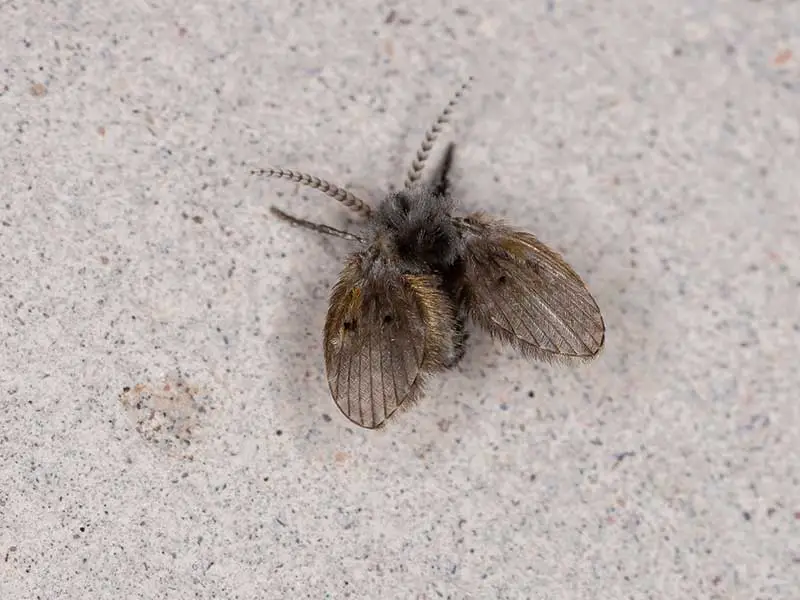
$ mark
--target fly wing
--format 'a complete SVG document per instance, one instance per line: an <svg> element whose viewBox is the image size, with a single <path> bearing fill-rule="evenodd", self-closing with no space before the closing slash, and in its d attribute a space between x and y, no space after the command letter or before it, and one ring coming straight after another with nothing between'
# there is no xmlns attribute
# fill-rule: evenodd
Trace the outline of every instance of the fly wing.
<svg viewBox="0 0 800 600"><path fill-rule="evenodd" d="M599 353L604 344L605 326L598 305L577 273L557 254L528 233L514 230L482 214L472 214L461 220L466 242L466 278L470 294L471 318L492 334L535 358L546 360L561 357L592 358Z"/></svg>
<svg viewBox="0 0 800 600"><path fill-rule="evenodd" d="M398 408L410 406L420 396L426 375L442 368L442 361L453 336L452 309L435 276L405 274L382 267L379 277L364 256L356 255L349 260L332 292L324 333L324 351L329 385L334 401L345 416L357 425L371 429L380 427Z"/></svg>

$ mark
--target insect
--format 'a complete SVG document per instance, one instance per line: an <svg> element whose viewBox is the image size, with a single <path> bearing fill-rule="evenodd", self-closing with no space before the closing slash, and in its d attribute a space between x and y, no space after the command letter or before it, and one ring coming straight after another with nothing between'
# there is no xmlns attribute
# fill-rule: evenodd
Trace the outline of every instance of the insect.
<svg viewBox="0 0 800 600"><path fill-rule="evenodd" d="M428 130L407 172L403 188L389 193L375 209L350 192L317 177L287 169L269 168L252 170L253 175L281 178L320 190L366 218L363 233L356 234L300 219L272 206L272 213L294 225L354 242L358 248L349 256L331 293L324 329L324 355L329 389L338 408L351 422L368 429L380 428L399 410L411 406L421 395L428 376L453 367L463 358L467 337L466 324L470 320L529 357L545 361L564 358L591 359L604 347L605 325L598 305L577 273L555 252L529 233L515 229L481 211L456 217L449 176L454 156L454 143L448 144L438 164L426 179L421 178L435 141L473 78L467 79Z"/></svg>

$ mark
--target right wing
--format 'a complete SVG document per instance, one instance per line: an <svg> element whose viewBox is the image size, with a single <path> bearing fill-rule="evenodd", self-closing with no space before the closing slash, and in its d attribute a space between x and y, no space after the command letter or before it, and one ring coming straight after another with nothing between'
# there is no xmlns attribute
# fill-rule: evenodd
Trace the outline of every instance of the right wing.
<svg viewBox="0 0 800 600"><path fill-rule="evenodd" d="M470 312L475 321L495 336L538 359L576 358L589 359L597 355L604 345L605 325L598 305L577 273L556 253L529 233L514 230L483 214L475 213L460 220L466 232L466 280L471 293Z"/></svg>

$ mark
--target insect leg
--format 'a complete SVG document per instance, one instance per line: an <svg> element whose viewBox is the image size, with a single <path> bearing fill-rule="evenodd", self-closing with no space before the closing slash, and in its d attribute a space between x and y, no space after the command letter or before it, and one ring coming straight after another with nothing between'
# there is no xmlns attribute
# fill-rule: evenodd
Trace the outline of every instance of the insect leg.
<svg viewBox="0 0 800 600"><path fill-rule="evenodd" d="M434 189L434 193L438 195L446 195L449 191L450 186L449 175L453 162L455 144L452 142L447 145L442 159L435 172L431 183Z"/></svg>
<svg viewBox="0 0 800 600"><path fill-rule="evenodd" d="M461 360L465 354L469 333L466 328L469 315L469 295L463 280L463 263L461 267L457 267L450 273L450 277L445 279L445 285L452 302L454 322L452 351L447 356L443 357L443 366L448 369L456 366Z"/></svg>
<svg viewBox="0 0 800 600"><path fill-rule="evenodd" d="M303 227L319 233L330 235L351 241L365 243L364 239L354 234L331 227L327 225L314 223L306 220L295 217L275 207L271 207L271 212L277 216L297 226Z"/></svg>
<svg viewBox="0 0 800 600"><path fill-rule="evenodd" d="M451 369L458 365L463 358L466 352L466 344L470 334L465 329L465 322L457 322L454 334L454 343L452 352L445 356L442 363L445 369Z"/></svg>
<svg viewBox="0 0 800 600"><path fill-rule="evenodd" d="M455 367L463 358L465 354L467 342L469 338L469 333L466 328L467 315L464 310L459 309L456 318L454 330L454 344L452 354L446 357L444 361L444 367L449 369Z"/></svg>

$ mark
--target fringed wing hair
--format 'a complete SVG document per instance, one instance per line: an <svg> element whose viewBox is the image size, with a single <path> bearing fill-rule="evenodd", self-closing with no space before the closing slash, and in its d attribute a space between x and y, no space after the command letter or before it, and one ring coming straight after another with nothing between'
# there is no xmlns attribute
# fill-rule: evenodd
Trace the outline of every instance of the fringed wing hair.
<svg viewBox="0 0 800 600"><path fill-rule="evenodd" d="M324 350L328 381L334 401L345 416L357 425L371 429L379 428L398 408L410 406L419 397L426 374L442 369L443 356L452 351L453 338L452 307L435 276L403 274L383 266L380 276L373 274L371 260L357 253L349 260L332 292L324 333Z"/></svg>
<svg viewBox="0 0 800 600"><path fill-rule="evenodd" d="M484 214L476 213L459 220L466 239L466 277L470 291L470 312L472 319L491 334L537 359L550 360L562 357L591 358L599 353L604 343L605 329L603 318L596 302L579 276L558 254L540 242L531 234L511 229Z"/></svg>

